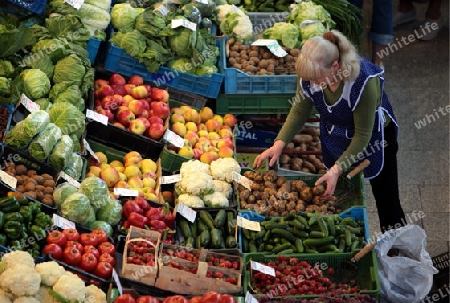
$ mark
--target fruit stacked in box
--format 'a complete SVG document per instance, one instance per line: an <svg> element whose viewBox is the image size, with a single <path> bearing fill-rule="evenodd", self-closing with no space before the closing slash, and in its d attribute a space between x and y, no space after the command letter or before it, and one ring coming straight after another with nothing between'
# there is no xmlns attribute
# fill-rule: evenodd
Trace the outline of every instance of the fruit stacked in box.
<svg viewBox="0 0 450 303"><path fill-rule="evenodd" d="M168 296L162 299L158 299L157 297L150 295L141 295L133 289L124 289L122 295L119 295L114 298L114 301L109 301L115 303L172 303L207 302L230 303L238 303L238 300L234 296L227 294L221 294L215 291L208 292L202 295L198 295L193 297L187 297L180 295L174 295Z"/></svg>

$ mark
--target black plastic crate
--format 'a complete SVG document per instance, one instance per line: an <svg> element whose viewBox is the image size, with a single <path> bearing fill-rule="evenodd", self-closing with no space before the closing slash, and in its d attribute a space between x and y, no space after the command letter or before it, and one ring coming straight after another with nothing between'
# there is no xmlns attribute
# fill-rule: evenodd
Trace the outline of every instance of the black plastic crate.
<svg viewBox="0 0 450 303"><path fill-rule="evenodd" d="M433 266L437 268L439 270L448 270L450 266L450 252L448 251L446 252L434 257L432 257Z"/></svg>

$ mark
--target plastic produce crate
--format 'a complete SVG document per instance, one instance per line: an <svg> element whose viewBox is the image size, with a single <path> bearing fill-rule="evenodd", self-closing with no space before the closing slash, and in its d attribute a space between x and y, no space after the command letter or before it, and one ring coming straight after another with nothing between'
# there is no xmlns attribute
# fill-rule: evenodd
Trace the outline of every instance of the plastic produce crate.
<svg viewBox="0 0 450 303"><path fill-rule="evenodd" d="M19 6L28 10L35 13L40 14L43 12L46 6L47 1L45 0L8 0L9 2Z"/></svg>
<svg viewBox="0 0 450 303"><path fill-rule="evenodd" d="M286 19L290 13L288 12L247 12L248 15L252 23L254 35L257 36L261 35L266 29L273 27L275 23L281 22L285 22Z"/></svg>
<svg viewBox="0 0 450 303"><path fill-rule="evenodd" d="M379 300L380 292L380 283L376 256L375 252L370 252L359 261L357 265L357 273L355 277L356 285L360 286L360 294L367 294L371 297ZM344 261L349 261L353 255L352 253L344 253L340 254L300 254L290 255L290 257L296 258L300 261L306 261L313 266L318 263L321 268L327 268L331 267L336 271L346 266ZM250 267L250 261L265 263L276 260L277 255L263 255L259 253L252 253L244 255L244 269L243 280L244 294L248 291L252 293L249 265ZM273 299L280 298L314 298L319 295L287 296L282 297L278 295L280 291L271 291L269 295L273 295ZM257 294L253 293L254 298L262 297L266 294ZM326 270L323 270L325 276L327 277ZM284 286L289 289L289 285Z"/></svg>
<svg viewBox="0 0 450 303"><path fill-rule="evenodd" d="M149 73L144 64L139 63L139 61L129 55L122 49L108 42L105 64L105 69L110 72L118 73L124 76L138 75L144 78L144 80L158 86L173 88L190 93L210 98L215 98L218 96L224 78L224 74L213 73L206 76L199 76L174 70L166 67L161 66L157 73Z"/></svg>
<svg viewBox="0 0 450 303"><path fill-rule="evenodd" d="M270 94L264 95L260 92L254 94L251 92L245 92L245 87L249 85L250 81L254 82L259 80L266 81L264 78L251 80L256 77L275 77L273 76L251 76L243 73L235 69L231 68L227 70L235 70L238 77L225 79L225 87L231 84L228 82L234 82L234 86L239 85L241 91L238 94L230 92L218 95L216 102L216 112L219 114L231 113L236 115L241 114L288 114L292 106L290 102L292 102L295 92L295 91L291 94Z"/></svg>
<svg viewBox="0 0 450 303"><path fill-rule="evenodd" d="M225 51L227 38L222 37L220 40L220 47L219 70L221 73L225 75L224 86L224 90L225 94L286 94L294 96L296 91L298 80L297 75L250 75L236 68L228 68L227 66L226 49Z"/></svg>
<svg viewBox="0 0 450 303"><path fill-rule="evenodd" d="M6 109L7 112L7 116L5 120L4 118L4 121L2 116L2 121L1 123L5 125L3 133L0 134L0 145L3 144L11 123L13 111L14 111L14 107L11 105L2 105L3 106L0 106L1 110Z"/></svg>
<svg viewBox="0 0 450 303"><path fill-rule="evenodd" d="M99 48L100 48L101 40L91 37L88 41L87 46L87 50L89 54L89 59L92 65L93 64L94 64Z"/></svg>
<svg viewBox="0 0 450 303"><path fill-rule="evenodd" d="M172 151L170 151L167 147L167 145L165 145L162 152L160 156L161 161L161 165L163 169L164 170L172 173L176 173L180 170L182 163L183 163L188 161L192 159L177 154L176 152Z"/></svg>
<svg viewBox="0 0 450 303"><path fill-rule="evenodd" d="M169 88L169 95L171 100L169 102L170 108L176 107L180 105L177 104L184 105L188 105L193 107L197 109L202 109L206 104L208 100L209 99L198 95L197 95L185 92L171 88ZM181 102L182 104L179 103Z"/></svg>

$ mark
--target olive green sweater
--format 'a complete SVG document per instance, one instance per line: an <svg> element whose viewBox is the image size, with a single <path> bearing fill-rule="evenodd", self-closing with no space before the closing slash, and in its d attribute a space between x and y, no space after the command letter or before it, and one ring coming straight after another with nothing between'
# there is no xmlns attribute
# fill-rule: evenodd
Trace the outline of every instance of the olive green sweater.
<svg viewBox="0 0 450 303"><path fill-rule="evenodd" d="M341 164L346 159L357 159L357 154L363 151L370 141L375 120L375 112L381 102L381 95L380 82L378 76L368 80L365 86L359 102L353 113L355 129L354 137L346 150L336 162ZM300 94L300 86L297 89L296 99L282 128L275 140L281 140L287 143L296 135L310 116L313 106L313 102L310 98L306 98ZM327 86L324 90L325 101L328 105L332 105L341 97L343 90L344 84L343 81L335 92L331 92ZM385 127L391 120L387 115L386 118Z"/></svg>

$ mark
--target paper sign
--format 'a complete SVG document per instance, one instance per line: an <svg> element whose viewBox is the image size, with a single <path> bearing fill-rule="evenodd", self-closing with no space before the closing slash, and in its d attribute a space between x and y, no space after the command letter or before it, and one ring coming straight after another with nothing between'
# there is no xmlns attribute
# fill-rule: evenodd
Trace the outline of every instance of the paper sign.
<svg viewBox="0 0 450 303"><path fill-rule="evenodd" d="M179 174L175 174L177 175L165 176L161 176L160 179L160 184L170 184L178 182L181 180L181 175Z"/></svg>
<svg viewBox="0 0 450 303"><path fill-rule="evenodd" d="M202 4L206 4L207 5L208 4L208 0L197 0L195 1Z"/></svg>
<svg viewBox="0 0 450 303"><path fill-rule="evenodd" d="M251 267L254 271L255 270L262 272L262 273L270 275L276 277L274 268L264 265L258 262L252 261L251 262Z"/></svg>
<svg viewBox="0 0 450 303"><path fill-rule="evenodd" d="M138 191L124 188L114 188L114 194L120 196L126 196L135 197L139 195L139 193Z"/></svg>
<svg viewBox="0 0 450 303"><path fill-rule="evenodd" d="M34 102L30 99L24 94L22 94L20 98L20 103L30 112L32 112L40 110L40 105Z"/></svg>
<svg viewBox="0 0 450 303"><path fill-rule="evenodd" d="M252 43L252 45L261 46L266 46L272 54L273 53L275 56L280 57L285 57L287 54L287 52L279 45L277 40L269 39L258 39Z"/></svg>
<svg viewBox="0 0 450 303"><path fill-rule="evenodd" d="M60 177L67 181L70 184L76 187L77 188L81 187L80 186L80 183L72 177L64 172L61 172L60 175Z"/></svg>
<svg viewBox="0 0 450 303"><path fill-rule="evenodd" d="M56 214L53 214L53 224L63 229L75 229L76 227L75 223L60 216Z"/></svg>
<svg viewBox="0 0 450 303"><path fill-rule="evenodd" d="M65 0L65 4L66 3L77 9L77 10L81 8L81 7L84 3L84 0Z"/></svg>
<svg viewBox="0 0 450 303"><path fill-rule="evenodd" d="M233 170L232 176L232 180L237 182L237 183L242 185L246 188L250 190L253 183L253 181L244 176L243 176L238 173L234 171Z"/></svg>
<svg viewBox="0 0 450 303"><path fill-rule="evenodd" d="M184 139L172 131L168 129L164 134L163 138L168 142L174 145L175 146L180 148L184 146Z"/></svg>
<svg viewBox="0 0 450 303"><path fill-rule="evenodd" d="M15 177L11 176L4 171L0 170L0 177L1 181L10 187L14 189L16 188L17 184L17 180Z"/></svg>
<svg viewBox="0 0 450 303"><path fill-rule="evenodd" d="M115 269L113 267L113 271L112 275L117 287L119 294L122 295L123 293L123 289L117 273Z"/></svg>
<svg viewBox="0 0 450 303"><path fill-rule="evenodd" d="M243 228L250 230L257 231L261 231L261 227L259 222L255 221L252 221L240 216L237 216L237 225Z"/></svg>
<svg viewBox="0 0 450 303"><path fill-rule="evenodd" d="M107 126L108 124L108 117L102 114L95 112L91 110L87 109L86 112L86 117L95 121L103 124Z"/></svg>
<svg viewBox="0 0 450 303"><path fill-rule="evenodd" d="M246 303L258 303L257 299L248 291L247 290L244 301Z"/></svg>
<svg viewBox="0 0 450 303"><path fill-rule="evenodd" d="M83 140L84 146L85 148L88 152L95 160L99 161L99 159L95 153L91 148L88 142L84 139Z"/></svg>
<svg viewBox="0 0 450 303"><path fill-rule="evenodd" d="M195 221L196 215L196 211L189 207L184 204L181 204L181 203L177 205L177 212L184 217L189 221L193 223Z"/></svg>
<svg viewBox="0 0 450 303"><path fill-rule="evenodd" d="M168 11L165 5L160 5L156 10L160 12L163 16L167 16L168 12Z"/></svg>
<svg viewBox="0 0 450 303"><path fill-rule="evenodd" d="M185 19L173 19L171 23L171 28L176 28L182 26L186 28L193 30L191 31L196 31L196 24Z"/></svg>

